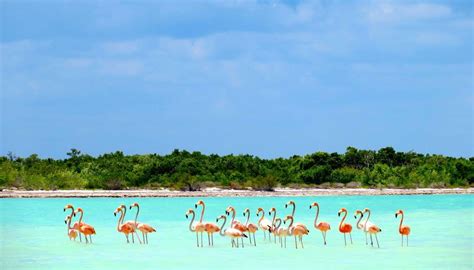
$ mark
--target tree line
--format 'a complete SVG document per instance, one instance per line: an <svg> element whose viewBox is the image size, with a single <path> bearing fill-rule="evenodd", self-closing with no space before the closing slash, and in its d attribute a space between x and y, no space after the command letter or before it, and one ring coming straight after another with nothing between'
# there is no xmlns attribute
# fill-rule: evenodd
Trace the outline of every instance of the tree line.
<svg viewBox="0 0 474 270"><path fill-rule="evenodd" d="M295 155L287 158L264 159L250 155L226 155L222 156L215 154L206 155L199 152L189 152L185 150L176 150L166 155L151 154L139 155L125 155L120 151L105 154L95 157L74 149L67 153L67 159L40 158L36 153L24 158L18 157L11 153L0 157L0 188L21 188L30 190L43 189L47 190L62 189L88 189L167 188L192 191L208 187L218 187L238 189L273 190L276 186L289 187L320 187L324 188L337 187L395 187L406 188L429 187L463 187L472 186L474 181L474 158L459 158L410 152L399 152L390 147L381 148L377 151L357 149L349 146L344 154L335 153L317 152L302 156Z"/></svg>

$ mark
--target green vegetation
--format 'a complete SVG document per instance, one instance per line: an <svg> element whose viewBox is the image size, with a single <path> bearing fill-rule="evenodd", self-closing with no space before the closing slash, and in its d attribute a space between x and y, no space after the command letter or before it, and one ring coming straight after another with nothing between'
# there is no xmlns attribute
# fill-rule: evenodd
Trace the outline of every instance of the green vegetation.
<svg viewBox="0 0 474 270"><path fill-rule="evenodd" d="M474 158L456 158L437 155L425 155L412 152L396 152L391 146L376 151L364 150L348 147L345 154L318 152L304 156L293 156L289 158L265 159L249 155L206 155L196 152L174 150L171 154L162 156L155 154L126 156L120 151L93 157L74 149L67 153L68 158L63 160L43 159L34 154L26 158L15 157L12 153L0 158L0 187L8 188L41 189L51 190L58 189L85 189L168 188L183 190L198 190L204 187L220 187L240 189L251 188L258 190L271 190L277 186L302 187L398 187L406 188L427 187L461 187L472 186L474 181Z"/></svg>

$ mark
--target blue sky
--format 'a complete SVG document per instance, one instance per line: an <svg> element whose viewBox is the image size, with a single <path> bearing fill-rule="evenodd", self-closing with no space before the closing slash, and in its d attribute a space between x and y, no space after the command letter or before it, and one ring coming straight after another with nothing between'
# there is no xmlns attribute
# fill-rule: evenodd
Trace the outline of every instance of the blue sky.
<svg viewBox="0 0 474 270"><path fill-rule="evenodd" d="M473 129L473 7L470 1L162 1L3 1L1 5L1 155L11 151L23 157L37 152L42 157L62 158L71 147L93 155L119 150L128 154L155 153L165 154L176 148L207 153L234 154L247 153L267 158L305 154L317 151L344 152L348 145L371 150L391 145L398 150L461 156L474 156Z"/></svg>

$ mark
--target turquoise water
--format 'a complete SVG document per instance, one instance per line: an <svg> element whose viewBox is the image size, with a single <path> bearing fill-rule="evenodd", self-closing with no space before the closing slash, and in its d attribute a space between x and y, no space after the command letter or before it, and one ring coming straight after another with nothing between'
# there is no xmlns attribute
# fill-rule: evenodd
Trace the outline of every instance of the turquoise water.
<svg viewBox="0 0 474 270"><path fill-rule="evenodd" d="M214 221L217 216L223 214L227 206L232 205L237 209L239 219L243 222L242 211L248 206L252 212L252 222L256 223L255 211L259 206L267 210L276 206L279 217L291 212L283 206L291 198L297 205L295 219L310 226L310 234L304 239L305 249L295 250L293 239L288 238L287 249L281 249L279 245L264 241L261 232L257 234L257 247L246 245L244 249L234 249L230 247L230 240L216 235L214 247L200 249L195 246L195 235L189 232L185 212L188 208L193 207L198 198L114 198L68 199L0 199L0 221L1 269L76 269L83 266L87 269L120 269L138 267L145 269L238 269L259 269L272 267L278 269L312 269L320 267L331 269L363 268L368 269L410 268L415 269L473 269L473 195L433 195L429 196L370 196L298 197L204 198L207 205L205 220ZM112 213L121 202L128 205L136 201L141 205L140 220L156 227L158 232L149 236L150 245L126 244L124 236L116 231L117 218ZM63 208L68 202L85 210L84 221L94 226L97 232L92 246L67 239ZM381 249L366 247L364 235L356 229L352 211L367 207L372 208L371 220L381 227L382 231L379 235ZM354 227L353 236L354 244L345 248L343 237L337 230L338 219L337 212L341 207L346 207L350 213L348 220ZM328 235L328 246L323 247L321 234L312 227L315 212L308 207L315 200L321 205L320 218L333 226ZM410 246L402 248L400 237L397 230L399 222L393 215L398 208L405 210L405 223L411 227Z"/></svg>

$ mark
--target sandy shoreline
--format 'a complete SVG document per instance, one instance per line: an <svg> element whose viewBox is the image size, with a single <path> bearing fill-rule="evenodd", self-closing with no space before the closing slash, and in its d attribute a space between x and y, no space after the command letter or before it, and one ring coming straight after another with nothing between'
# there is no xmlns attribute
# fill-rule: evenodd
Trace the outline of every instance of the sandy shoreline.
<svg viewBox="0 0 474 270"><path fill-rule="evenodd" d="M273 192L245 190L231 190L214 188L210 188L200 191L190 192L166 190L167 189L159 190L63 190L49 191L39 190L35 191L13 190L2 190L0 193L0 198L77 198L100 197L239 197L270 196L338 196L345 195L349 196L362 195L421 195L444 194L474 194L474 188L468 188L436 189L432 188L414 189L365 189L361 188L327 189L295 189L283 188L277 189Z"/></svg>

